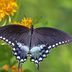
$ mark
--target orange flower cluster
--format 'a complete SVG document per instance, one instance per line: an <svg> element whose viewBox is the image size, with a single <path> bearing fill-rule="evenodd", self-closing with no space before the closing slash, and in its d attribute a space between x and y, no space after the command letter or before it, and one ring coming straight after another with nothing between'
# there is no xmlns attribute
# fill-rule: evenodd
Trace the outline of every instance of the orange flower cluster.
<svg viewBox="0 0 72 72"><path fill-rule="evenodd" d="M17 6L16 0L0 0L0 22L5 16L9 16L14 15L14 12L16 12Z"/></svg>
<svg viewBox="0 0 72 72"><path fill-rule="evenodd" d="M3 70L8 71L9 68L8 65L4 65L2 68Z"/></svg>
<svg viewBox="0 0 72 72"><path fill-rule="evenodd" d="M19 69L19 71L16 66L12 66L12 72L17 72L17 69L18 71L19 72L25 72L21 69ZM1 68L5 71L8 71L9 70L9 66L7 65L5 65Z"/></svg>
<svg viewBox="0 0 72 72"><path fill-rule="evenodd" d="M13 22L11 23L13 24L17 24L30 28L32 24L32 19L30 18L23 18L21 22L15 22L17 21Z"/></svg>

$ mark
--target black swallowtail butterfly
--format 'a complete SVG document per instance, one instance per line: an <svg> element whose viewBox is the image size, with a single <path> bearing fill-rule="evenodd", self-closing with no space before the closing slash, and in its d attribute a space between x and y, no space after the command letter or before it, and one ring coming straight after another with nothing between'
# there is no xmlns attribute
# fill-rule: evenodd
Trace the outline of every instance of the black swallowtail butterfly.
<svg viewBox="0 0 72 72"><path fill-rule="evenodd" d="M19 66L20 68L20 64L26 61L28 55L29 57L30 55L30 60L33 62L38 65L38 69L39 67L39 63L45 58L46 58L49 53L50 49L56 47L56 46L68 43L72 41L72 37L67 34L64 32L57 29L46 27L44 27L33 29L33 25L29 30L29 28L19 25L9 25L1 27L0 28L0 39L5 41L6 42L11 45L13 54L14 54L19 62L18 68Z"/></svg>

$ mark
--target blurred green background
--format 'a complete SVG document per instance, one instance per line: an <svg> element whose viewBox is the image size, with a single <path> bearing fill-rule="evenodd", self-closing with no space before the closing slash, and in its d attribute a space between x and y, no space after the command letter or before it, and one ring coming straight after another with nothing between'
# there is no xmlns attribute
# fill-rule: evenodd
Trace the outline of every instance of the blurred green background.
<svg viewBox="0 0 72 72"><path fill-rule="evenodd" d="M72 35L72 0L17 0L17 3L19 7L17 12L16 13L12 18L13 21L19 21L17 22L21 21L21 19L25 16L29 18L32 18L33 22L33 24L35 28L40 27L46 26L47 27L52 27L65 31L63 32L67 32L70 35ZM72 72L72 43L69 43L69 44L57 47L58 48L55 48L52 50L51 51L47 58L42 61L40 65L40 69L39 71L37 70L35 65L29 61L29 57L28 60L24 63L22 65L22 69L24 69L24 72ZM17 66L17 62L15 58L12 54L10 46L6 45L0 45L0 70L4 64L6 64L11 65L16 63Z"/></svg>

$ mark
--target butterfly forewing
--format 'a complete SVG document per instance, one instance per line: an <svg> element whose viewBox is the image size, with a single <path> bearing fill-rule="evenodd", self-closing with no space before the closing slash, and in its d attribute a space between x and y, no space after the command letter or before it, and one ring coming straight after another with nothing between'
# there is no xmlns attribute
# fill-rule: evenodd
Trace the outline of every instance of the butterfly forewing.
<svg viewBox="0 0 72 72"><path fill-rule="evenodd" d="M67 34L64 32L57 29L52 28L42 27L43 28L38 28L33 31L32 40L31 47L32 45L31 54L32 52L31 61L32 61L36 63L38 63L43 60L43 58L47 57L47 53L48 54L50 49L55 47L59 45L65 44L71 41L72 41L72 37ZM36 50L36 48L37 48L37 49ZM35 49L35 50L34 51L34 49Z"/></svg>
<svg viewBox="0 0 72 72"><path fill-rule="evenodd" d="M44 27L42 28L38 28L34 30L37 35L38 33L37 37L38 35L38 39L42 40L42 42L45 42L49 44L49 45L53 45L59 42L65 41L63 42L70 40L72 40L72 37L67 34L64 32L57 29ZM41 36L41 37L40 38L40 36Z"/></svg>
<svg viewBox="0 0 72 72"><path fill-rule="evenodd" d="M25 27L18 25L9 25L7 26L1 27L0 30L0 36L3 36L1 37L6 38L12 41L19 40L20 40L20 37L22 41L24 39L26 38L22 38L25 37L27 37L29 29ZM22 35L23 37L21 38ZM24 41L25 43L25 40Z"/></svg>

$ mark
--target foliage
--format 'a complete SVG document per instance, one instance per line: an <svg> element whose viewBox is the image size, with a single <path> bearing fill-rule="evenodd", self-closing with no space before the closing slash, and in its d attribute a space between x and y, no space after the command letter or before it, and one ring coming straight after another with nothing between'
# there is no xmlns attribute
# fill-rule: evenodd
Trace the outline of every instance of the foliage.
<svg viewBox="0 0 72 72"><path fill-rule="evenodd" d="M70 34L71 36L72 34L72 1L70 0L17 0L18 8L17 12L14 14L15 15L11 17L13 22L14 21L20 22L23 19L21 18L27 17L32 19L33 20L33 24L35 28L44 26L49 27L53 27L64 31ZM44 60L40 65L40 69L39 71L37 70L35 65L29 61L29 57L28 60L24 63L22 64L22 68L24 71L25 72L72 72L72 48L71 44L72 46L71 42L70 44L61 46L53 49L51 51L47 58L45 59ZM0 69L2 69L2 67L4 64L8 64L9 66L13 65L17 65L17 62L15 58L12 54L11 49L11 47L6 44L2 45L0 45ZM1 26L4 22L3 20L0 24Z"/></svg>

